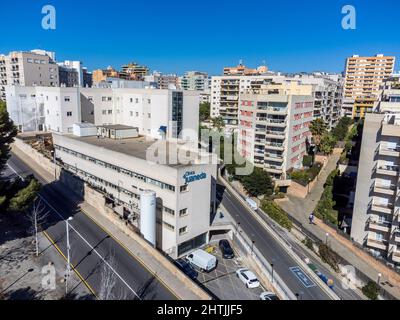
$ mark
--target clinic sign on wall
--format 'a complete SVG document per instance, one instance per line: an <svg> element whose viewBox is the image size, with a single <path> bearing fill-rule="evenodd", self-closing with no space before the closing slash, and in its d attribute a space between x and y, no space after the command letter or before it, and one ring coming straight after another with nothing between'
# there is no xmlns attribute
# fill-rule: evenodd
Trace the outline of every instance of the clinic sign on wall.
<svg viewBox="0 0 400 320"><path fill-rule="evenodd" d="M192 182L201 180L206 179L207 175L204 172L197 174L193 171L187 171L183 176L184 180L185 178L185 183L188 184Z"/></svg>

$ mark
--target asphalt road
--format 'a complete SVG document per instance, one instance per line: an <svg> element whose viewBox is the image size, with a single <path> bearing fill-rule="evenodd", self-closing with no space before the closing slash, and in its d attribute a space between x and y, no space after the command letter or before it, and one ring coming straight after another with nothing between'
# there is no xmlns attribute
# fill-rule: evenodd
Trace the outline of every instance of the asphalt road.
<svg viewBox="0 0 400 320"><path fill-rule="evenodd" d="M230 214L236 223L240 221L240 227L247 235L250 239L255 241L255 246L264 256L269 262L274 264L274 269L279 275L293 293L299 293L299 299L306 300L330 300L330 297L317 285L310 287L305 284L289 269L298 265L295 260L286 253L284 249L270 234L251 214L245 206L225 189L219 185L217 193L222 204Z"/></svg>
<svg viewBox="0 0 400 320"><path fill-rule="evenodd" d="M41 192L43 202L51 214L45 230L65 257L67 256L66 243L66 224L64 220L72 215L73 219L70 223L70 249L71 262L91 290L99 297L101 291L112 294L115 299L169 300L177 299L175 295L167 288L133 256L82 212L78 209L75 204L49 185L46 185ZM18 175L24 176L34 173L31 168L13 154L8 163L11 168L16 171ZM43 184L47 183L36 173L36 178ZM7 174L13 173L8 169ZM114 287L109 284L114 282ZM109 285L101 285L107 283L106 278Z"/></svg>

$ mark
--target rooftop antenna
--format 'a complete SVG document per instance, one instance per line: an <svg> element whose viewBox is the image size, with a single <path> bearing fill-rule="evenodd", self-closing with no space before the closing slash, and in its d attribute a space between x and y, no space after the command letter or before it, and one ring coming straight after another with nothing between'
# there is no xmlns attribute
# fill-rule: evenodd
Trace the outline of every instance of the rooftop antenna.
<svg viewBox="0 0 400 320"><path fill-rule="evenodd" d="M242 66L243 64L243 60L241 58L239 61L239 65Z"/></svg>

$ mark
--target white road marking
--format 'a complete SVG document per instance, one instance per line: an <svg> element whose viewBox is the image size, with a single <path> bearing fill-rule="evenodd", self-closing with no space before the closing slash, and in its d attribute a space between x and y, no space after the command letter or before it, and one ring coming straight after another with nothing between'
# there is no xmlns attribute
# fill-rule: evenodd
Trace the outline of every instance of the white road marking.
<svg viewBox="0 0 400 320"><path fill-rule="evenodd" d="M20 177L23 182L24 180L24 178L11 166L8 162L7 165L16 175Z"/></svg>
<svg viewBox="0 0 400 320"><path fill-rule="evenodd" d="M112 266L108 263L86 239L69 223L69 225L76 233L100 258L117 276L127 287L127 288L133 292L135 296L141 300L142 300L139 296L129 285L118 273ZM58 216L64 220L65 218L47 201L43 196L39 194L38 196L55 212ZM18 173L12 166L7 163L8 167L13 171L23 180L25 179L20 175Z"/></svg>
<svg viewBox="0 0 400 320"><path fill-rule="evenodd" d="M69 223L69 225L76 233L92 250L92 251L96 253L100 258L116 275L127 287L129 290L133 292L135 296L141 300L142 300L136 292L129 285L118 273L98 252L78 231ZM43 196L39 194L39 196L56 214L64 220L65 218L47 201Z"/></svg>

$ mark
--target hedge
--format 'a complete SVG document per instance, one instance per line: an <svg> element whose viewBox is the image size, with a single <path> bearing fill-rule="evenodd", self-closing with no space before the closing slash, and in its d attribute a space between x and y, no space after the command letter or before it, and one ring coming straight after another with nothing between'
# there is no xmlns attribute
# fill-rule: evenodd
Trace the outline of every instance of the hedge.
<svg viewBox="0 0 400 320"><path fill-rule="evenodd" d="M280 208L277 204L270 200L266 199L262 201L261 206L262 210L267 214L280 225L290 231L292 227L292 222L289 218L286 212Z"/></svg>
<svg viewBox="0 0 400 320"><path fill-rule="evenodd" d="M379 287L375 282L371 281L369 281L368 284L363 287L362 286L362 290L363 294L371 300L377 300L378 298L379 291Z"/></svg>
<svg viewBox="0 0 400 320"><path fill-rule="evenodd" d="M337 272L339 272L339 268L338 263L339 265L340 260L339 256L329 247L325 244L321 243L319 246L319 252L318 252L322 260L329 265Z"/></svg>

